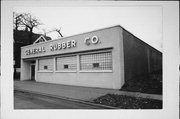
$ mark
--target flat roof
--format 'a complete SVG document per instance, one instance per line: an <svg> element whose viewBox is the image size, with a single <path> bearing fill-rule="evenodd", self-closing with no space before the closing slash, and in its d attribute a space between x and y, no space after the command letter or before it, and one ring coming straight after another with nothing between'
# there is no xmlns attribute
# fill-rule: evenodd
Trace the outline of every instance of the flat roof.
<svg viewBox="0 0 180 119"><path fill-rule="evenodd" d="M89 33L102 30L107 29L109 29L115 27L119 27L124 28L119 25L114 25L112 26L106 27L98 29L92 30L87 32L83 32L78 34L68 36L56 39L50 40L49 40L45 42L37 43L40 44L56 41L54 40L59 40L67 38L72 37L79 35L86 34L84 33ZM33 44L29 45L21 47L22 48L36 45L37 44Z"/></svg>
<svg viewBox="0 0 180 119"><path fill-rule="evenodd" d="M160 51L147 43L142 40L130 32L120 25L118 24L119 25L115 25L101 28L93 30L87 32L83 32L78 34L67 36L64 37L51 40L49 40L45 42L38 43L38 44L42 44L55 41L55 40L59 40L67 38L76 36L81 35L87 33L89 33L102 30L107 29L109 29L115 27L119 27L126 31L132 35L134 35L132 36L136 38L147 45L151 47L155 50L161 53L161 51ZM32 44L30 45L29 45L21 47L22 48L23 48L36 45L37 44Z"/></svg>

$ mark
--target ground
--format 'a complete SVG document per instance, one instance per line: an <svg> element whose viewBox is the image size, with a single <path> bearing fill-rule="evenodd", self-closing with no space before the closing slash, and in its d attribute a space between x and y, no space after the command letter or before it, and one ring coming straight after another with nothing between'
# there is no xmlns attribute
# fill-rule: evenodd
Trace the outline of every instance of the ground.
<svg viewBox="0 0 180 119"><path fill-rule="evenodd" d="M15 91L14 96L14 109L100 109L100 107L96 106L94 106L86 104L75 102L67 100L54 98L46 96L39 95L35 94L26 93Z"/></svg>
<svg viewBox="0 0 180 119"><path fill-rule="evenodd" d="M161 71L157 71L147 75L139 76L133 78L129 80L125 80L125 83L121 90L126 91L134 92L138 92L152 94L158 94L162 95L162 73Z"/></svg>
<svg viewBox="0 0 180 119"><path fill-rule="evenodd" d="M116 107L123 109L162 109L162 101L158 100L148 99L144 98L127 96L123 95L108 94L103 96L102 96L94 100L95 103L97 103L111 106Z"/></svg>

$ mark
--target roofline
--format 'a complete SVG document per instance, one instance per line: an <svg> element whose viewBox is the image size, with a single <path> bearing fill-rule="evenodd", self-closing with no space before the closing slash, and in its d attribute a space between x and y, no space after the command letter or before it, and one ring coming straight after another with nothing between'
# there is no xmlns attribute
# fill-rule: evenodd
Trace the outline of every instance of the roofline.
<svg viewBox="0 0 180 119"><path fill-rule="evenodd" d="M143 43L154 50L160 53L162 53L162 51L160 51L154 47L145 42L130 32L122 27L122 29L130 34L134 37L139 41Z"/></svg>
<svg viewBox="0 0 180 119"><path fill-rule="evenodd" d="M73 37L79 35L86 34L84 33L89 33L102 30L111 28L115 27L119 27L124 28L119 25L112 25L114 26L105 27L98 29L93 30L86 32L79 33L77 34L64 37L56 39L50 40L49 40L45 42L37 43L40 44L42 44L55 41L56 40L61 40L66 38ZM32 45L29 45L21 47L22 48L23 48L36 45L38 44L30 44Z"/></svg>
<svg viewBox="0 0 180 119"><path fill-rule="evenodd" d="M33 45L34 44L39 40L40 40L41 36L45 41L46 42L47 42L46 38L42 35L41 35L34 41Z"/></svg>
<svg viewBox="0 0 180 119"><path fill-rule="evenodd" d="M55 41L56 40L61 40L66 38L73 37L79 35L86 34L84 33L89 33L102 30L111 28L115 27L119 27L126 31L132 35L133 35L133 37L137 38L139 40L152 48L157 51L161 53L162 53L162 52L150 45L139 38L130 32L120 25L118 24L110 26L109 26L98 29L93 30L86 32L79 33L77 34L64 37L56 39L50 40L46 40L48 41L39 43L38 44L42 44ZM36 44L33 44L29 45L21 47L22 48L23 48L31 46L38 45Z"/></svg>

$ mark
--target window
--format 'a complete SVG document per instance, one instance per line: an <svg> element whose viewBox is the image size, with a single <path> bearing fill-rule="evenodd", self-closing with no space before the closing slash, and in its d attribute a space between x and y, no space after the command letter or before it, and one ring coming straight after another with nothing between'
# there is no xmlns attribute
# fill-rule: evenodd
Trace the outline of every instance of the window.
<svg viewBox="0 0 180 119"><path fill-rule="evenodd" d="M53 71L53 59L52 58L48 58L46 59L39 59L38 67L39 71L45 70L49 71Z"/></svg>
<svg viewBox="0 0 180 119"><path fill-rule="evenodd" d="M44 69L48 69L48 66L44 66Z"/></svg>
<svg viewBox="0 0 180 119"><path fill-rule="evenodd" d="M107 52L95 53L93 53L80 55L80 70L112 70L112 52L110 51Z"/></svg>
<svg viewBox="0 0 180 119"><path fill-rule="evenodd" d="M65 57L60 57L56 58L56 69L57 71L70 70L77 70L77 56L63 56Z"/></svg>
<svg viewBox="0 0 180 119"><path fill-rule="evenodd" d="M68 65L64 65L64 69L68 69Z"/></svg>
<svg viewBox="0 0 180 119"><path fill-rule="evenodd" d="M99 67L99 63L93 63L93 68L98 68Z"/></svg>

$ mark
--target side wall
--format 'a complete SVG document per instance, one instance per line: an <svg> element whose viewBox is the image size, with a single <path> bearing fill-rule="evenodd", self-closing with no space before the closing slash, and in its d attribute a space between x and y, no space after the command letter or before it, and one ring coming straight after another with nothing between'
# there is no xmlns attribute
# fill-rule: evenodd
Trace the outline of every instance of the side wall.
<svg viewBox="0 0 180 119"><path fill-rule="evenodd" d="M20 79L23 80L30 80L30 63L28 62L23 61L23 59L21 59L21 72Z"/></svg>
<svg viewBox="0 0 180 119"><path fill-rule="evenodd" d="M125 75L125 79L126 81L131 79L134 77L142 75L146 75L147 74L155 71L162 70L162 53L161 53L150 46L134 36L127 31L123 29L124 54Z"/></svg>

